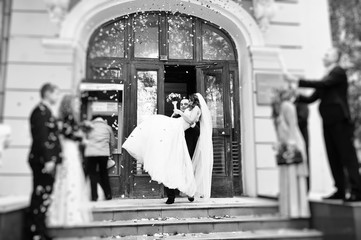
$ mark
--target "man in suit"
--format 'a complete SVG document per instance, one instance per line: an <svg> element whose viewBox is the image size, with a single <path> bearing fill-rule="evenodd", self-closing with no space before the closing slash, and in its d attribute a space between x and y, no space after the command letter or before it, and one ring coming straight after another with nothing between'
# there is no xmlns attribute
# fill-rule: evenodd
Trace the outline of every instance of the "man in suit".
<svg viewBox="0 0 361 240"><path fill-rule="evenodd" d="M326 52L323 62L327 72L324 78L318 81L312 81L303 79L299 79L290 75L285 76L289 82L298 82L298 86L315 89L312 95L307 97L302 95L298 97L298 101L307 103L311 103L320 99L319 111L323 121L323 126L324 138L329 162L332 174L335 182L336 192L324 199L341 199L352 202L357 201L361 201L361 177L359 173L359 167L356 152L353 143L353 127L350 114L347 96L348 86L347 76L345 70L338 65L340 58L340 53L337 48L332 48ZM344 170L347 170L347 175L351 188L351 193L350 197L346 199L345 195L346 189Z"/></svg>
<svg viewBox="0 0 361 240"><path fill-rule="evenodd" d="M51 109L57 102L59 98L59 91L58 87L49 83L45 83L40 90L41 101L32 112L30 118L30 123L32 138L33 140L29 157L29 164L31 168L33 176L33 193L32 193L28 216L28 226L29 239L51 239L48 235L45 220L47 210L50 203L50 196L53 187L56 164L60 164L62 160L61 151L61 147L59 139L59 131L57 123Z"/></svg>
<svg viewBox="0 0 361 240"><path fill-rule="evenodd" d="M185 138L189 154L190 154L190 158L192 159L197 143L200 132L199 123L198 123L193 127L188 128L185 132ZM165 190L168 198L166 202L166 204L173 204L178 190L176 189L170 189L166 187L165 186ZM184 112L188 107L189 105L189 100L185 98L181 100L180 105L180 110ZM192 196L188 197L189 202L194 202L194 198ZM170 117L176 117L174 118L181 117L178 115L173 115Z"/></svg>

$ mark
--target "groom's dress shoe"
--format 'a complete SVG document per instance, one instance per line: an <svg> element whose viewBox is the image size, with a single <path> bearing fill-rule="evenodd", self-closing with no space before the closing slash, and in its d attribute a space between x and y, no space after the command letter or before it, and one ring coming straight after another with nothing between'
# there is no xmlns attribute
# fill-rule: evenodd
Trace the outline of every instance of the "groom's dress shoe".
<svg viewBox="0 0 361 240"><path fill-rule="evenodd" d="M166 202L166 204L173 204L175 200L175 198L168 198Z"/></svg>
<svg viewBox="0 0 361 240"><path fill-rule="evenodd" d="M192 202L194 201L194 197L188 197L188 199L191 203Z"/></svg>
<svg viewBox="0 0 361 240"><path fill-rule="evenodd" d="M339 192L336 192L331 195L326 197L323 197L324 200L340 200L345 199L345 198L344 194L343 194Z"/></svg>

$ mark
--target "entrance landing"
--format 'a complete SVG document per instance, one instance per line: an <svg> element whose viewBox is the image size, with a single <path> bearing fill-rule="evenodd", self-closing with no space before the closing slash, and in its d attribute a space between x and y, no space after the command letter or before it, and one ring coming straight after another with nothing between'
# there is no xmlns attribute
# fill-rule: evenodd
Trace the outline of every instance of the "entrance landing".
<svg viewBox="0 0 361 240"><path fill-rule="evenodd" d="M105 209L128 208L126 209L133 208L175 208L184 207L197 208L204 207L237 206L273 206L273 207L277 206L277 201L275 200L257 198L241 197L235 197L233 198L211 198L207 200L197 199L193 202L189 202L187 198L176 198L175 203L170 205L165 204L167 198L159 199L115 199L108 201L103 201L93 202L92 206L94 210Z"/></svg>

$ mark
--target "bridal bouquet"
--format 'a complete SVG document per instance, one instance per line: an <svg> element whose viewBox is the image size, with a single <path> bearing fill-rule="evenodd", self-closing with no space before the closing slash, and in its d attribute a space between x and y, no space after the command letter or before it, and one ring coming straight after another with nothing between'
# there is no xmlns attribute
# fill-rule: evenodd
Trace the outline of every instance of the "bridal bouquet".
<svg viewBox="0 0 361 240"><path fill-rule="evenodd" d="M181 100L181 95L177 93L171 93L167 96L166 101L168 102L172 102L172 103L174 107L175 110L177 107L177 102Z"/></svg>

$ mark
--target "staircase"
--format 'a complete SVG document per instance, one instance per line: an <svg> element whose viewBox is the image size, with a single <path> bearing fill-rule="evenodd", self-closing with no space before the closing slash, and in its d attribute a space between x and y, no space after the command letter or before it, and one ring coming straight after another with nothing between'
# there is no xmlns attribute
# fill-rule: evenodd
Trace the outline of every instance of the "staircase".
<svg viewBox="0 0 361 240"><path fill-rule="evenodd" d="M121 199L104 202L99 202L94 205L94 222L84 225L72 227L51 228L51 235L58 240L83 239L110 239L114 238L134 240L139 239L259 239L322 240L322 233L310 229L310 219L291 219L283 217L278 214L278 207L276 202L271 200L243 198L212 199L207 202L195 202L191 203L185 198L177 198L175 204L169 205L164 204L165 200L159 199Z"/></svg>

